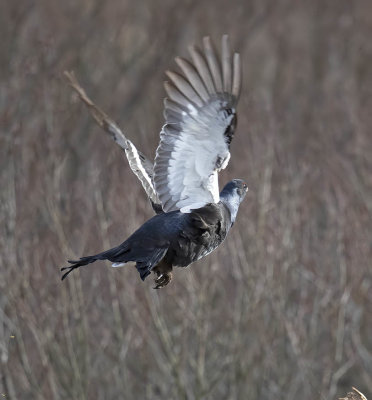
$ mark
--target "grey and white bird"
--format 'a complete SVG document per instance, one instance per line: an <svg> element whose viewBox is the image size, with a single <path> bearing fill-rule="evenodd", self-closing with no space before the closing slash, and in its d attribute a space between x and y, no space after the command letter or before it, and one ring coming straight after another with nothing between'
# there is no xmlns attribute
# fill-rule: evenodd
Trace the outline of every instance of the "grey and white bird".
<svg viewBox="0 0 372 400"><path fill-rule="evenodd" d="M154 165L126 138L115 125L111 131L114 140L124 149L131 168L141 182L151 202L156 215L147 221L126 240L118 246L95 255L83 257L75 261L69 261L72 265L61 269L65 270L62 279L75 269L99 260L110 260L113 267L119 267L133 261L143 281L152 271L156 274L155 288L162 288L171 281L173 267L185 267L207 255L217 248L225 239L237 216L238 209L248 190L247 185L240 179L231 180L219 193L218 172L226 167L230 159L230 145L233 138L237 122L236 109L241 87L241 68L240 57L237 52L231 58L228 36L224 35L221 42L221 56L217 57L209 37L203 38L203 51L194 46L189 47L191 61L178 57L176 61L182 73L166 71L170 81L164 84L168 96L164 102L165 123L160 134L160 142L156 152Z"/></svg>

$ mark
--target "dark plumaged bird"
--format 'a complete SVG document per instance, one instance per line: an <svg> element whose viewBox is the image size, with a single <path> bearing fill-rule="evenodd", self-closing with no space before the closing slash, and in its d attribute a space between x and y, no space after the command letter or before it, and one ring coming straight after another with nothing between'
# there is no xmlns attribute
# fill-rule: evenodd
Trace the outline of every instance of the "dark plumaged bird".
<svg viewBox="0 0 372 400"><path fill-rule="evenodd" d="M194 46L189 47L191 61L179 57L175 60L183 73L166 71L170 81L164 83L168 97L164 102L165 123L160 134L160 142L156 152L154 165L118 130L112 128L113 139L124 149L131 168L141 182L157 215L148 220L125 241L116 247L95 255L83 257L75 261L69 261L72 265L61 269L65 271L62 280L75 269L99 260L110 260L113 267L123 266L127 263L135 262L142 281L153 271L156 275L155 284L157 289L165 286L171 281L173 267L185 267L207 255L217 248L225 238L235 221L239 207L247 192L247 186L241 179L235 179L226 184L220 194L218 183L218 172L226 167L230 158L230 146L236 127L236 109L241 87L241 67L239 54L235 53L231 58L227 34L222 37L221 55L218 59L208 36L203 39L203 51Z"/></svg>

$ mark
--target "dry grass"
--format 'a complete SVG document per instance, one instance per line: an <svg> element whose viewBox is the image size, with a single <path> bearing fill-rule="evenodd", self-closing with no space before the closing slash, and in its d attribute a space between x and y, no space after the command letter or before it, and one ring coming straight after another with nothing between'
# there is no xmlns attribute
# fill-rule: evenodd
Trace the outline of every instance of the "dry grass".
<svg viewBox="0 0 372 400"><path fill-rule="evenodd" d="M369 0L308 1L222 0L142 1L49 1L23 2L7 0L0 5L0 134L0 263L0 392L12 399L320 399L342 398L352 385L367 395L372 392L372 283L371 270L372 248L372 69L372 6ZM147 155L154 154L162 121L163 71L171 66L174 55L185 55L187 46L209 33L215 40L227 31L244 61L244 90L239 106L239 129L232 146L233 159L221 178L222 183L233 177L245 178L251 188L228 240L217 252L188 269L176 271L174 282L165 291L153 291L151 279L142 284L134 269L113 269L99 263L80 271L61 284L59 269L67 259L95 252L120 242L153 213L120 150L97 127L61 77L64 70L74 70L87 91Z"/></svg>

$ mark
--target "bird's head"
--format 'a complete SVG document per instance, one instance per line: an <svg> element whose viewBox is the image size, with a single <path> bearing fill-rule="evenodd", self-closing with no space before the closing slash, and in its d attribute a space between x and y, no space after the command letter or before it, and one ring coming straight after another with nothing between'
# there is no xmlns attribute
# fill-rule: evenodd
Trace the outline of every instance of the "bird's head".
<svg viewBox="0 0 372 400"><path fill-rule="evenodd" d="M247 185L243 180L239 179L233 179L233 180L227 183L224 187L220 195L222 198L233 197L240 200L239 201L239 205L241 202L244 198L248 190L248 186Z"/></svg>
<svg viewBox="0 0 372 400"><path fill-rule="evenodd" d="M238 210L240 204L244 198L248 190L247 184L243 180L239 179L234 179L227 183L223 189L220 194L220 198L221 202L225 204L230 211L232 224L234 223Z"/></svg>

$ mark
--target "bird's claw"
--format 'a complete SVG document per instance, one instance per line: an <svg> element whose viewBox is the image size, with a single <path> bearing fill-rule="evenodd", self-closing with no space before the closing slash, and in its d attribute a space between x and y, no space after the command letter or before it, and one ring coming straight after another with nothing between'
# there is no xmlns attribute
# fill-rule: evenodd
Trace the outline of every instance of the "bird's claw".
<svg viewBox="0 0 372 400"><path fill-rule="evenodd" d="M153 288L155 289L158 289L163 288L167 285L168 285L172 278L172 274L170 272L168 273L158 273L158 277L155 280L155 284L157 285Z"/></svg>

